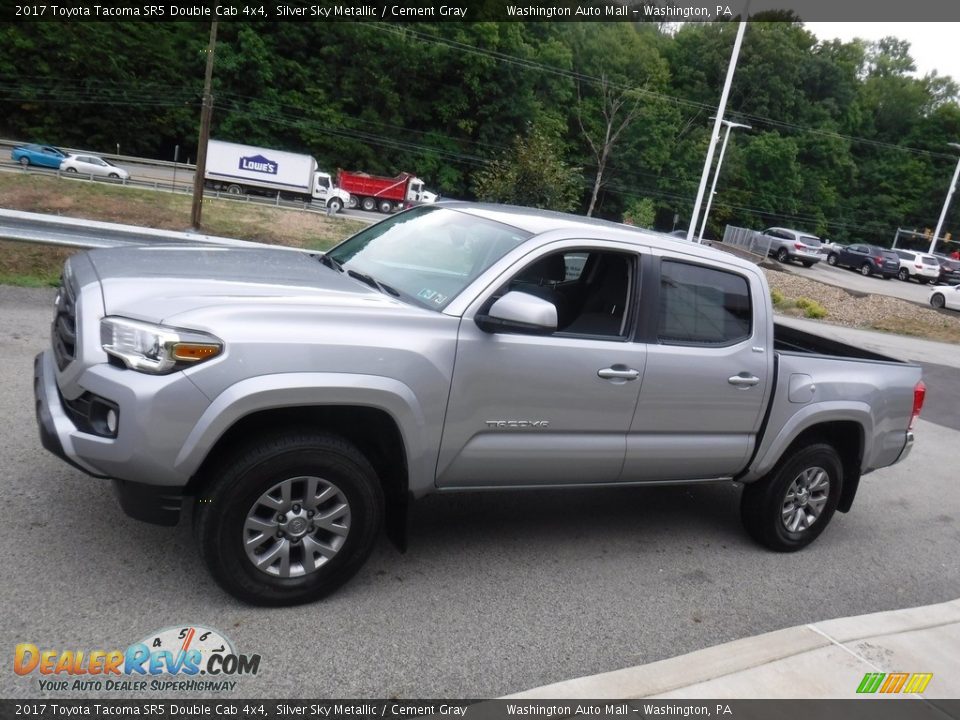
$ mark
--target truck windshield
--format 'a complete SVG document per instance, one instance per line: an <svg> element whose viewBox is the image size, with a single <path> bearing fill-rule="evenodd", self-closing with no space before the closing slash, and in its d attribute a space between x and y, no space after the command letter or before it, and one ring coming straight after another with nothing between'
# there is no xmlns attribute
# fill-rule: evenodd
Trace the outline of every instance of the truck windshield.
<svg viewBox="0 0 960 720"><path fill-rule="evenodd" d="M426 207L421 206L399 214L358 233L328 252L327 256L346 269L352 269L396 290L403 300L436 310L442 310L471 282L500 258L531 235L519 229L446 208Z"/></svg>

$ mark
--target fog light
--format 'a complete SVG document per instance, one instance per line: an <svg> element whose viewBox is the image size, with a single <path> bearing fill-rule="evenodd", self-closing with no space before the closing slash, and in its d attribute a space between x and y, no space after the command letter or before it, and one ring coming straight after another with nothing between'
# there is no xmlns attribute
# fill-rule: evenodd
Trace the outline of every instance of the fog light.
<svg viewBox="0 0 960 720"><path fill-rule="evenodd" d="M106 424L108 431L112 434L116 434L117 428L117 414L115 410L109 409L107 413L105 418Z"/></svg>

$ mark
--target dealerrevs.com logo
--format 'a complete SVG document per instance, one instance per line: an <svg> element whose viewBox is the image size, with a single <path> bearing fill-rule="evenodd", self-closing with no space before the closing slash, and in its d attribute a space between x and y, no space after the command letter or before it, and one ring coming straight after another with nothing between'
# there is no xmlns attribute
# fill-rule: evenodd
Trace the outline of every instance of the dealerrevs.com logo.
<svg viewBox="0 0 960 720"><path fill-rule="evenodd" d="M261 658L259 654L238 654L229 640L216 630L195 625L164 628L123 649L103 650L86 650L42 648L32 643L16 644L13 669L18 676L36 676L39 689L45 691L113 691L130 692L153 691L232 691L239 682L234 677L258 674Z"/></svg>

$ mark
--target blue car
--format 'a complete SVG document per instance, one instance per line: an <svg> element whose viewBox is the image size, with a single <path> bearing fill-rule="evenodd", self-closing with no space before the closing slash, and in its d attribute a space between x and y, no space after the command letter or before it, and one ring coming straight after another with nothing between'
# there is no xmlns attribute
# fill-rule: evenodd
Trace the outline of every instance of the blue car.
<svg viewBox="0 0 960 720"><path fill-rule="evenodd" d="M61 163L68 155L56 147L34 144L27 145L16 147L11 151L11 157L13 161L18 162L24 167L32 165L43 167L48 167L58 169Z"/></svg>

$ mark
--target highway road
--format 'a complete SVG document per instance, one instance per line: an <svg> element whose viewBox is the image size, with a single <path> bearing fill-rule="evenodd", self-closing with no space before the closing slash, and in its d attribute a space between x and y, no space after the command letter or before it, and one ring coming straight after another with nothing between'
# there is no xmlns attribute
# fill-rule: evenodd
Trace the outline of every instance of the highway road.
<svg viewBox="0 0 960 720"><path fill-rule="evenodd" d="M39 690L36 677L15 676L9 661L15 643L32 642L49 649L121 649L161 627L203 624L223 631L241 652L262 655L260 675L243 678L224 698L285 697L492 697L566 679L654 661L742 637L819 620L946 601L960 597L960 483L956 483L960 421L951 412L936 412L918 424L916 447L907 462L865 477L852 513L838 516L816 544L799 553L780 556L753 545L739 526L737 487L716 486L439 496L415 506L409 552L401 555L384 539L354 581L323 602L298 608L262 609L244 606L217 589L200 561L187 523L170 530L129 520L118 507L108 482L85 476L44 451L37 440L32 397L32 359L47 343L54 291L0 286L0 415L4 420L0 465L4 470L4 501L0 508L0 602L5 614L0 640L9 660L0 676L0 697L67 697L79 694ZM960 407L960 368L931 364L927 382L944 409ZM91 695L131 696L133 692L103 692ZM948 346L933 357L954 358Z"/></svg>

